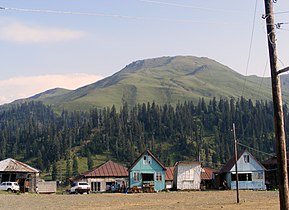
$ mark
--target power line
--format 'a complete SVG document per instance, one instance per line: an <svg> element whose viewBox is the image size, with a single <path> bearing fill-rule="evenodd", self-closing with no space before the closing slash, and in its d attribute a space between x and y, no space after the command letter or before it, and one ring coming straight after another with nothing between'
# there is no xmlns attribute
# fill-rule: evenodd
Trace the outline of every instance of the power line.
<svg viewBox="0 0 289 210"><path fill-rule="evenodd" d="M161 5L177 7L184 8L195 9L200 10L204 10L217 12L221 12L236 13L236 12L239 13L245 13L242 11L227 10L211 8L195 6L191 5L187 5L176 3L172 3L160 1L152 0L139 0L137 1L148 3L157 4Z"/></svg>
<svg viewBox="0 0 289 210"><path fill-rule="evenodd" d="M247 148L255 151L261 153L265 154L272 157L276 157L276 155L275 155L261 151L254 148L248 146L239 142L238 140L237 143L239 145Z"/></svg>
<svg viewBox="0 0 289 210"><path fill-rule="evenodd" d="M47 10L35 9L17 8L11 8L1 7L1 9L18 11L23 12L27 12L44 13L62 14L69 15L79 15L92 16L109 17L119 18L134 19L144 19L146 18L140 17L128 16L112 14L97 13L81 12L70 11L52 10Z"/></svg>
<svg viewBox="0 0 289 210"><path fill-rule="evenodd" d="M214 8L204 7L189 5L182 4L176 3L165 2L161 1L153 0L138 0L136 1L142 2L154 4L157 4L161 5L177 7L184 8L192 9L203 10L211 11L216 12L236 13L246 14L250 14L252 13L236 10L230 10L218 9ZM280 11L278 12L274 12L273 15L276 15L285 14L289 13L289 11ZM262 15L262 13L257 14L260 15Z"/></svg>
<svg viewBox="0 0 289 210"><path fill-rule="evenodd" d="M288 31L289 31L289 29L283 28L278 28L279 30Z"/></svg>
<svg viewBox="0 0 289 210"><path fill-rule="evenodd" d="M267 59L263 73L262 79L259 87L258 93L260 94L262 85L264 80L266 71L268 66L268 57Z"/></svg>
<svg viewBox="0 0 289 210"><path fill-rule="evenodd" d="M272 15L276 15L285 14L289 13L289 11L279 11L281 12L276 12L272 13Z"/></svg>
<svg viewBox="0 0 289 210"><path fill-rule="evenodd" d="M53 10L37 9L17 8L0 7L0 9L5 10L11 10L20 12L24 12L43 13L59 14L68 15L75 15L104 17L118 18L125 19L151 21L159 21L168 22L187 23L192 23L209 24L236 25L236 23L215 22L203 21L196 20L182 19L161 18L153 18L143 17L131 16L114 14L94 13L87 12L71 11Z"/></svg>
<svg viewBox="0 0 289 210"><path fill-rule="evenodd" d="M251 55L253 40L254 33L255 27L256 16L257 10L258 0L255 1L254 15L253 20L253 24L251 34L249 49L248 57L246 67L246 71L245 78L242 90L242 94L240 95L243 95L247 79L247 77L249 66Z"/></svg>

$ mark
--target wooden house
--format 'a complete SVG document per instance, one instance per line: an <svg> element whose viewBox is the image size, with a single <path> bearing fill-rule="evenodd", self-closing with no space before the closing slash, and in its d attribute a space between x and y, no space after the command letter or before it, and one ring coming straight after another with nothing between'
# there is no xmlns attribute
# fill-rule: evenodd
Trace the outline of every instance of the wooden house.
<svg viewBox="0 0 289 210"><path fill-rule="evenodd" d="M265 169L261 163L257 160L246 150L245 150L239 154L237 158L238 178L239 182L238 183L239 189L265 190L266 189L265 180ZM221 178L222 180L226 180L227 187L230 189L236 189L236 178L235 163L235 159L233 156L222 168L220 171Z"/></svg>
<svg viewBox="0 0 289 210"><path fill-rule="evenodd" d="M136 189L141 190L145 192L160 191L164 189L165 189L165 173L166 169L163 165L148 148L146 151L145 151L136 159L128 170L129 174L129 187L132 189Z"/></svg>
<svg viewBox="0 0 289 210"><path fill-rule="evenodd" d="M127 168L121 165L110 160L106 162L86 172L85 172L73 179L71 179L73 182L78 181L85 181L89 183L91 187L91 192L95 192L116 191L124 191L128 184L128 173Z"/></svg>
<svg viewBox="0 0 289 210"><path fill-rule="evenodd" d="M200 162L192 161L180 161L175 164L174 175L174 180L173 185L174 183L174 188L178 190L198 190L200 189L201 177L201 170L202 172L201 164Z"/></svg>
<svg viewBox="0 0 289 210"><path fill-rule="evenodd" d="M165 188L168 189L172 189L173 187L173 183L174 171L174 167L166 167L165 178Z"/></svg>
<svg viewBox="0 0 289 210"><path fill-rule="evenodd" d="M18 182L20 189L21 192L35 192L36 187L39 176L40 171L26 164L11 158L9 158L4 160L0 161L0 183L5 181Z"/></svg>

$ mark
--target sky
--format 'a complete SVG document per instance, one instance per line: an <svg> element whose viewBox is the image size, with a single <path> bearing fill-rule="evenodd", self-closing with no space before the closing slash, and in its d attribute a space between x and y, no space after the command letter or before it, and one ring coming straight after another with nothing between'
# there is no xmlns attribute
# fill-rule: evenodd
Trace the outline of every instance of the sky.
<svg viewBox="0 0 289 210"><path fill-rule="evenodd" d="M74 89L94 82L117 72L133 61L164 56L188 55L211 58L244 75L270 76L270 71L267 64L268 59L267 40L265 21L262 17L264 13L264 1L256 0L244 0L240 1L224 0L204 0L200 1L192 0L48 0L44 1L34 0L1 0L0 7L5 8L0 10L0 55L1 59L0 78L0 104L8 103L16 99L28 97L52 88L59 87L70 89ZM283 68L289 65L289 53L285 51L289 48L289 1L278 1L274 5L275 23L283 23L280 29L276 29L279 67Z"/></svg>

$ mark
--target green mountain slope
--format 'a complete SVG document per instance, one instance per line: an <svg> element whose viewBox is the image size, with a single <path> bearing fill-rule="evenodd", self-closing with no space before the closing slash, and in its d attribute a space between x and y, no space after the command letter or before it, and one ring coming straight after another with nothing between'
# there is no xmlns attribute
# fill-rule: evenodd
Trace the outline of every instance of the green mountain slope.
<svg viewBox="0 0 289 210"><path fill-rule="evenodd" d="M137 103L150 102L154 101L159 104L169 103L173 105L186 100L198 101L201 96L207 99L214 97L218 98L223 97L233 97L238 98L242 96L248 99L257 100L271 100L271 87L270 78L262 78L255 76L250 76L246 77L219 63L208 58L202 58L190 56L178 56L174 57L165 57L143 60L134 62L128 65L120 71L109 77L97 82L72 91L67 91L62 94L48 95L46 93L45 97L31 98L29 99L42 101L46 104L53 105L54 108L61 110L64 108L68 110L88 110L92 107L96 107L101 108L115 104L117 108L126 102L130 107ZM289 77L286 77L283 81L282 85L284 97L284 101L289 102Z"/></svg>

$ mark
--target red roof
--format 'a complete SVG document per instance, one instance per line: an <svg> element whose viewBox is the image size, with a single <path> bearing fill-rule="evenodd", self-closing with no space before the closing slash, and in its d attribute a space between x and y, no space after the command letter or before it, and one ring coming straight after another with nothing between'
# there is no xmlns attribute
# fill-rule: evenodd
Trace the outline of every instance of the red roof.
<svg viewBox="0 0 289 210"><path fill-rule="evenodd" d="M87 177L127 177L128 175L128 173L127 168L110 160L106 162L89 171L82 174L82 176Z"/></svg>
<svg viewBox="0 0 289 210"><path fill-rule="evenodd" d="M174 176L174 167L166 167L165 176L165 181L172 181Z"/></svg>
<svg viewBox="0 0 289 210"><path fill-rule="evenodd" d="M203 169L202 167L201 180L212 180L213 178L213 177L214 172L216 172L216 170L210 168L204 167Z"/></svg>

